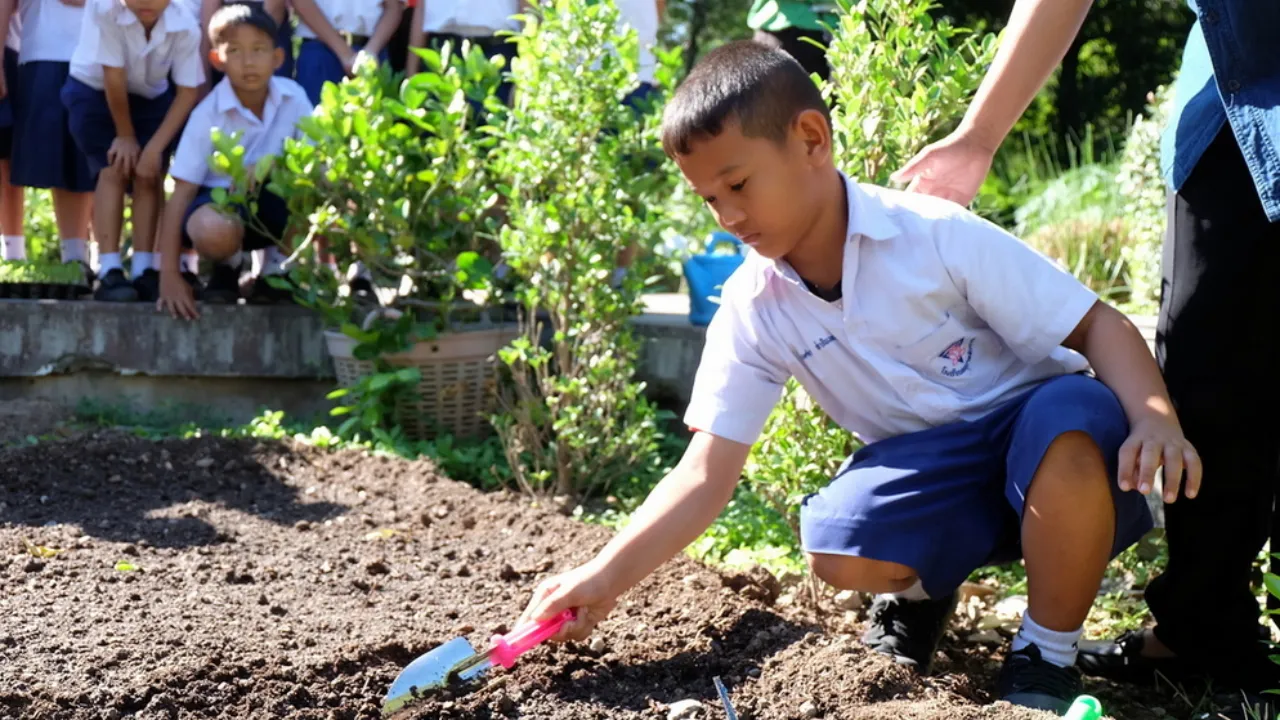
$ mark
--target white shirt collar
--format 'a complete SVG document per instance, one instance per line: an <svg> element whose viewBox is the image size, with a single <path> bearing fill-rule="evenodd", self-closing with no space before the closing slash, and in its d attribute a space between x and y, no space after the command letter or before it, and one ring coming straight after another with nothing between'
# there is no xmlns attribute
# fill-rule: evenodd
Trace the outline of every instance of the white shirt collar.
<svg viewBox="0 0 1280 720"><path fill-rule="evenodd" d="M884 205L856 182L844 174L840 173L846 192L848 211L846 223L846 248L859 237L874 241L880 241L890 239L900 234L901 229L886 212ZM798 274L784 261L780 259L766 262L766 270L758 280L756 286L756 292L762 291L767 283L769 273L798 285L802 281ZM847 252L845 263L847 269Z"/></svg>

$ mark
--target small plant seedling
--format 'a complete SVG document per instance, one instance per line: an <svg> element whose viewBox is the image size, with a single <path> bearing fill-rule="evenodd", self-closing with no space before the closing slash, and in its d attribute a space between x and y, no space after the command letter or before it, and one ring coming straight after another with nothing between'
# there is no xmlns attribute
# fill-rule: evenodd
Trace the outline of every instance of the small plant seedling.
<svg viewBox="0 0 1280 720"><path fill-rule="evenodd" d="M41 559L47 559L52 558L64 551L63 550L34 544L30 541L24 538L23 540L27 553L33 557Z"/></svg>
<svg viewBox="0 0 1280 720"><path fill-rule="evenodd" d="M115 563L114 569L119 572L133 572L142 570L141 566L122 560Z"/></svg>
<svg viewBox="0 0 1280 720"><path fill-rule="evenodd" d="M381 528L365 535L364 538L367 541L386 540L402 534L402 531L391 528Z"/></svg>

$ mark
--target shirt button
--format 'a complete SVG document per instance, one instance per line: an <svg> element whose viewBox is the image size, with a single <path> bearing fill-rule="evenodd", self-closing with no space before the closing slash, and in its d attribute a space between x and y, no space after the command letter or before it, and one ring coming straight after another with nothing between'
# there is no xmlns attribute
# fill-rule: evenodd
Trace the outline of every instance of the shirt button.
<svg viewBox="0 0 1280 720"><path fill-rule="evenodd" d="M1228 91L1232 93L1238 93L1241 89L1241 83L1237 80L1232 79L1227 83L1227 87Z"/></svg>
<svg viewBox="0 0 1280 720"><path fill-rule="evenodd" d="M1215 10L1209 9L1204 13L1203 20L1206 24L1216 24L1219 19L1219 15Z"/></svg>

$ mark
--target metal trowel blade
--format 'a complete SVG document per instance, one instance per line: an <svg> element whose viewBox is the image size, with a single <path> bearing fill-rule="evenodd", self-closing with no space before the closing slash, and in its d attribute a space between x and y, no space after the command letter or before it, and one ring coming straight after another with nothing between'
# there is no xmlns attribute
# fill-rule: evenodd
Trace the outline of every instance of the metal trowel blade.
<svg viewBox="0 0 1280 720"><path fill-rule="evenodd" d="M411 661L392 684L384 700L382 711L384 717L390 716L409 706L426 692L444 687L451 682L472 680L480 675L490 667L490 663L473 664L459 673L459 666L467 664L476 657L476 649L464 638L456 638Z"/></svg>

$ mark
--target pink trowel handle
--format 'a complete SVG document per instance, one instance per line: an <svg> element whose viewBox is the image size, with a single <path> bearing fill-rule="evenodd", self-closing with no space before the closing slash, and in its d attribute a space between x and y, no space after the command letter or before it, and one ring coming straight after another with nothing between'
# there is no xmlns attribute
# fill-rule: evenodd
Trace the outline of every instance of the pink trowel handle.
<svg viewBox="0 0 1280 720"><path fill-rule="evenodd" d="M493 647L489 653L491 661L507 669L511 668L518 657L555 635L565 624L574 620L576 615L574 610L568 609L550 619L521 626L506 635L497 635L492 639Z"/></svg>

